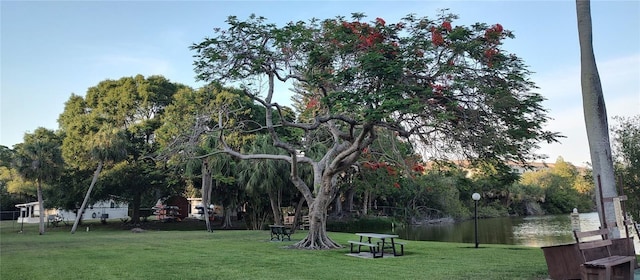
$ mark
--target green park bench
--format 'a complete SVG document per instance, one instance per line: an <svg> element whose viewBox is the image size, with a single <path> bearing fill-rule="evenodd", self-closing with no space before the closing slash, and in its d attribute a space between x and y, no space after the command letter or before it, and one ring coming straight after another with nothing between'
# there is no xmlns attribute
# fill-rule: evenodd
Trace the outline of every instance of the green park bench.
<svg viewBox="0 0 640 280"><path fill-rule="evenodd" d="M285 226L279 225L269 225L270 229L271 236L271 240L275 239L280 241L284 241L285 236L290 242L291 232Z"/></svg>

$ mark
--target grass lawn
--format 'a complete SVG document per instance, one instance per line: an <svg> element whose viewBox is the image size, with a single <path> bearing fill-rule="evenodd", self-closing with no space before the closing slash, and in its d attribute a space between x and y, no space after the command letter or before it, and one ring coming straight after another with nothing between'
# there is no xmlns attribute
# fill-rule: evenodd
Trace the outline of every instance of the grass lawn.
<svg viewBox="0 0 640 280"><path fill-rule="evenodd" d="M507 245L482 245L476 250L472 244L468 244L422 241L406 241L404 256L380 259L365 259L348 256L347 240L357 240L354 234L329 232L330 237L346 247L334 250L298 250L285 248L306 236L306 231L299 231L292 235L292 241L270 242L268 231L220 230L209 233L205 231L149 230L142 233L135 233L122 229L102 227L98 224L91 225L91 231L86 232L86 225L73 235L69 233L70 227L47 228L48 232L40 237L37 232L37 225L25 225L24 233L18 233L20 226L11 221L0 222L0 279L205 279L448 279L546 279L548 274L542 249Z"/></svg>

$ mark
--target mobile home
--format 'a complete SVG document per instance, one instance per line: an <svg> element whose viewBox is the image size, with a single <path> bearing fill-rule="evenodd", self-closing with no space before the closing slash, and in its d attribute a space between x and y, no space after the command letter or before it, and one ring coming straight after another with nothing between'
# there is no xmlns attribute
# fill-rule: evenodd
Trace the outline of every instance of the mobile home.
<svg viewBox="0 0 640 280"><path fill-rule="evenodd" d="M82 216L82 220L105 219L109 219L124 218L128 217L128 203L118 202L112 199L101 201L87 206ZM40 210L38 202L31 202L27 203L14 205L20 209L20 217L18 218L18 222L23 223L39 223ZM55 217L60 220L65 221L72 221L76 219L76 215L73 211L58 209L46 209L43 214L45 215L45 220L49 220L49 217Z"/></svg>

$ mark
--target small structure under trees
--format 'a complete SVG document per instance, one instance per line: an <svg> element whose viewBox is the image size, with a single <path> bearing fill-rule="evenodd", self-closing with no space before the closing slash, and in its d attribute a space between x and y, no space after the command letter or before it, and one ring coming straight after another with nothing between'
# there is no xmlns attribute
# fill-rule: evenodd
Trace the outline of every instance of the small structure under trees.
<svg viewBox="0 0 640 280"><path fill-rule="evenodd" d="M67 222L76 219L77 215L77 211L58 209L47 209L41 212L37 201L28 203L16 204L15 207L20 209L20 215L17 221L19 223L38 223L41 215L44 217L47 222L57 219ZM124 202L120 202L112 199L108 200L98 201L88 206L88 208L82 214L81 220L92 220L121 219L128 219L128 203Z"/></svg>

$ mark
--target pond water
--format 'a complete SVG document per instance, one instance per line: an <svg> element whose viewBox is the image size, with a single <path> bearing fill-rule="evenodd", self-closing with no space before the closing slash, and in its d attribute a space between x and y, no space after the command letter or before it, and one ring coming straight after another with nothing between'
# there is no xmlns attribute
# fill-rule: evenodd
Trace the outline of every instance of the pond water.
<svg viewBox="0 0 640 280"><path fill-rule="evenodd" d="M539 247L566 244L575 242L573 236L571 225L570 215L546 215L544 216L514 217L503 217L478 220L478 243L483 244L500 244L521 245L535 247ZM459 223L423 226L396 227L391 231L397 234L403 239L410 240L441 241L475 244L474 223L473 219ZM598 214L594 213L581 213L579 217L581 230L596 230L599 226ZM636 252L640 252L640 242L634 237Z"/></svg>

